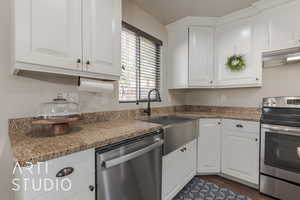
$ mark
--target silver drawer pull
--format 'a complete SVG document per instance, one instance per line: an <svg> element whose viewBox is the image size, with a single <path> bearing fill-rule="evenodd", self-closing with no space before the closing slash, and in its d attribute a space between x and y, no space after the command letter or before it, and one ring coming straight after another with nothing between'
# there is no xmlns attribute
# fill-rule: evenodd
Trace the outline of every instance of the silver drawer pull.
<svg viewBox="0 0 300 200"><path fill-rule="evenodd" d="M73 173L74 172L74 168L70 167L67 167L59 171L56 175L56 177L60 178L63 177L67 176Z"/></svg>
<svg viewBox="0 0 300 200"><path fill-rule="evenodd" d="M239 128L243 128L243 125L239 124L237 124L236 127Z"/></svg>
<svg viewBox="0 0 300 200"><path fill-rule="evenodd" d="M183 148L179 151L184 152L188 149L185 147Z"/></svg>

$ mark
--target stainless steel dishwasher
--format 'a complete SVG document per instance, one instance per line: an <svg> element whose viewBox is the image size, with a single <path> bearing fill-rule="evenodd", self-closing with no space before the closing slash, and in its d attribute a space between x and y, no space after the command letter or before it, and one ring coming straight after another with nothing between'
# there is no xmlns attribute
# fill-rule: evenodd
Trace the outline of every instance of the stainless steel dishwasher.
<svg viewBox="0 0 300 200"><path fill-rule="evenodd" d="M121 143L96 150L96 185L97 189L96 192L97 200L161 200L161 194L162 146L164 142L162 138L162 131L157 131L159 132L150 133L144 136L121 142Z"/></svg>

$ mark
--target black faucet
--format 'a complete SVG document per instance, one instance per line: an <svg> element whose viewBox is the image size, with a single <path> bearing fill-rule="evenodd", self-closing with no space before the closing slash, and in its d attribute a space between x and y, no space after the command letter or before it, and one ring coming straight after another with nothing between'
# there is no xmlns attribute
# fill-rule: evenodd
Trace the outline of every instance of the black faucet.
<svg viewBox="0 0 300 200"><path fill-rule="evenodd" d="M151 116L151 93L154 91L156 91L159 103L160 101L161 103L161 100L160 93L158 89L153 89L149 91L148 94L148 104L147 109L144 110L145 114L146 112L148 116Z"/></svg>

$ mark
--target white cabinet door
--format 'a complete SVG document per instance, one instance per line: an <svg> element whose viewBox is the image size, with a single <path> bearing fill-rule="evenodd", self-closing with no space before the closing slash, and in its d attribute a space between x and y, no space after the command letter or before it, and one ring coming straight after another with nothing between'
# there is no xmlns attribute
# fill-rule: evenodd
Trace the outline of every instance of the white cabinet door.
<svg viewBox="0 0 300 200"><path fill-rule="evenodd" d="M254 49L254 44L259 41L255 41L256 37L253 37L258 33L256 30L256 26L255 22L257 18L253 17L237 21L217 27L216 35L217 39L217 45L216 56L217 60L216 73L216 83L218 87L238 87L261 86L261 53L255 53L260 51L259 47L255 47L259 49ZM246 66L242 71L232 71L226 66L227 58L236 54L237 55L241 55L245 58Z"/></svg>
<svg viewBox="0 0 300 200"><path fill-rule="evenodd" d="M82 65L81 61L82 55L82 26L81 19L82 15L81 8L81 0L23 0L15 2L15 35L16 39L15 44L16 61L21 62L47 66L77 70L82 70Z"/></svg>
<svg viewBox="0 0 300 200"><path fill-rule="evenodd" d="M213 63L214 47L214 28L210 27L193 26L189 28L189 76L188 83L189 87L197 87L201 88L202 87L206 88L208 87L212 87L213 81L213 72L214 72L213 68L214 62Z"/></svg>
<svg viewBox="0 0 300 200"><path fill-rule="evenodd" d="M222 131L222 173L254 184L258 184L259 170L259 132L252 132L248 130L242 130L245 128L253 126L251 125L246 125L245 127L237 121L236 123L239 127L231 128L225 128L227 122L225 120L223 123L224 127ZM235 122L229 123L228 127ZM257 128L259 125L257 122Z"/></svg>
<svg viewBox="0 0 300 200"><path fill-rule="evenodd" d="M162 200L170 200L190 181L196 174L196 150L197 140L195 140L167 155L163 157L162 178Z"/></svg>
<svg viewBox="0 0 300 200"><path fill-rule="evenodd" d="M184 146L184 154L182 162L186 165L184 166L186 167L182 168L183 176L183 180L192 175L192 176L196 175L196 170L197 162L196 164L197 158L197 150L196 152L197 146L197 139L195 139L195 140L189 143ZM183 187L185 184L187 183L183 183Z"/></svg>
<svg viewBox="0 0 300 200"><path fill-rule="evenodd" d="M121 56L121 0L83 0L83 20L84 24L83 29L83 38L84 50L83 54L84 60L84 70L95 73L107 74L111 75L115 75L119 76L121 72L121 66L120 62Z"/></svg>
<svg viewBox="0 0 300 200"><path fill-rule="evenodd" d="M272 50L289 48L294 47L300 47L300 28L297 24L300 20L300 16L299 12L300 8L300 1L294 1L287 4L284 4L280 6L266 11L265 14L269 19L269 30L270 44L269 48Z"/></svg>
<svg viewBox="0 0 300 200"><path fill-rule="evenodd" d="M21 190L16 193L16 200L36 200L51 199L64 200L77 198L81 197L81 199L91 200L95 199L95 190L91 191L88 186L95 186L95 149L90 149L88 150L72 154L34 165L28 168L22 168L21 171L17 169L14 177L19 179L20 186ZM57 177L58 172L66 168L73 168L73 172L67 176L61 177Z"/></svg>
<svg viewBox="0 0 300 200"><path fill-rule="evenodd" d="M213 174L220 173L221 157L221 120L219 119L201 119L199 125L198 150L198 173L205 174Z"/></svg>
<svg viewBox="0 0 300 200"><path fill-rule="evenodd" d="M168 28L168 62L167 60L168 66L168 76L169 82L168 80L169 89L174 89L187 88L188 76L188 29L183 27L172 27Z"/></svg>

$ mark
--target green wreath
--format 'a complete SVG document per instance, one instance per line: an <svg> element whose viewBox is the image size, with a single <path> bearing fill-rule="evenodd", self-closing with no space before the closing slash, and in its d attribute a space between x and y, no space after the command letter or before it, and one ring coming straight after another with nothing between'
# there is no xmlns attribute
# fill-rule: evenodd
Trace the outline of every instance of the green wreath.
<svg viewBox="0 0 300 200"><path fill-rule="evenodd" d="M232 71L239 71L243 70L246 66L246 64L243 56L241 55L234 55L227 58L226 66Z"/></svg>

